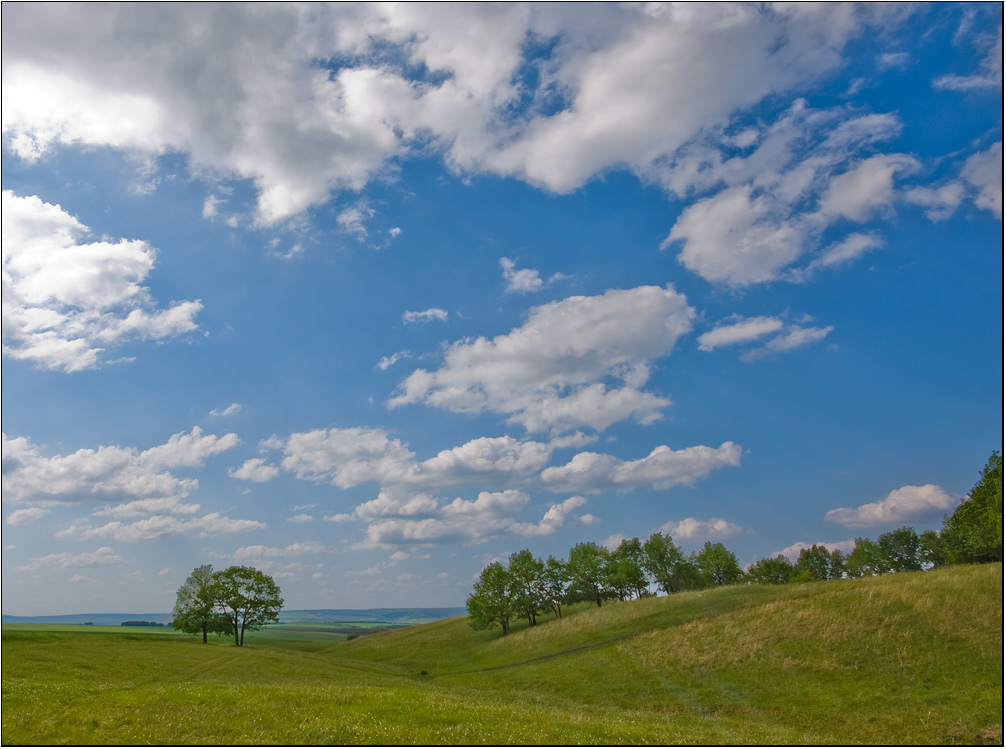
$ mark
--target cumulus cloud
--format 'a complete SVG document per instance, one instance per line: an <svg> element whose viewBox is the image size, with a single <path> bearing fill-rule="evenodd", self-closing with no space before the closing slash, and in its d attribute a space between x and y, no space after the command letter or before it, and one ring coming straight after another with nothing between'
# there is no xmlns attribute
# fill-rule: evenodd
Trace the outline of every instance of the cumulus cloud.
<svg viewBox="0 0 1006 749"><path fill-rule="evenodd" d="M649 362L670 354L678 338L690 330L695 312L671 285L664 288L647 286L626 290L611 290L599 296L575 296L531 309L525 324L502 336L457 341L446 350L444 365L438 371L416 370L400 384L397 394L388 401L391 408L415 402L462 413L495 412L509 414L511 422L522 424L529 432L551 431L556 433L583 426L599 430L631 417L645 424L658 419L669 400L640 390L649 376Z"/></svg>
<svg viewBox="0 0 1006 749"><path fill-rule="evenodd" d="M410 358L410 353L407 351L400 351L402 352L397 352L388 357L382 357L380 361L377 363L376 367L382 371L386 370L402 359Z"/></svg>
<svg viewBox="0 0 1006 749"><path fill-rule="evenodd" d="M31 507L13 511L7 518L7 523L11 525L27 525L35 522L49 513L47 509L39 507Z"/></svg>
<svg viewBox="0 0 1006 749"><path fill-rule="evenodd" d="M770 340L762 346L745 352L741 355L741 359L746 362L751 362L774 355L782 353L822 340L834 329L831 325L823 328L807 327L802 327L798 325L792 325L787 328L785 333Z"/></svg>
<svg viewBox="0 0 1006 749"><path fill-rule="evenodd" d="M201 517L185 520L166 515L154 515L128 524L120 521L113 521L99 527L92 527L88 525L74 526L60 535L65 536L78 536L85 539L92 538L107 538L127 542L133 542L152 539L167 535L194 534L198 537L230 533L239 533L266 528L266 524L259 521L229 518L214 512Z"/></svg>
<svg viewBox="0 0 1006 749"><path fill-rule="evenodd" d="M698 135L671 158L654 167L651 176L680 197L713 191L684 210L660 247L680 244L679 262L710 282L739 287L780 279L803 280L795 264L811 251L821 253L820 242L825 230L845 222L865 223L879 211L891 208L898 198L896 180L915 174L921 166L917 159L904 154L870 154L882 143L897 137L902 125L894 115L865 114L851 117L843 110L814 110L799 100L774 123L733 134L718 128ZM860 238L842 246L844 254L836 255L833 246L811 261L812 267L824 267L852 257L866 249ZM737 141L742 135L748 151L735 154Z"/></svg>
<svg viewBox="0 0 1006 749"><path fill-rule="evenodd" d="M234 560L238 562L271 558L279 558L300 556L306 554L329 553L336 551L334 547L327 546L318 542L311 541L303 543L294 543L282 548L259 545L242 547L236 550L233 555Z"/></svg>
<svg viewBox="0 0 1006 749"><path fill-rule="evenodd" d="M330 519L343 521L357 519L367 522L366 537L358 546L365 547L421 546L455 542L477 544L496 536L513 535L532 537L551 534L566 524L574 510L587 502L583 497L572 497L561 503L551 505L538 523L521 522L518 518L531 499L525 492L513 488L498 492L481 491L473 501L458 497L448 503L426 494L415 494L384 491L374 500L360 505L351 513Z"/></svg>
<svg viewBox="0 0 1006 749"><path fill-rule="evenodd" d="M976 206L993 213L996 217L1001 219L1003 215L1003 156L1002 141L992 145L985 151L974 154L966 162L961 175L964 180L976 193L973 199Z"/></svg>
<svg viewBox="0 0 1006 749"><path fill-rule="evenodd" d="M906 486L892 491L882 500L861 505L856 508L838 508L827 512L823 519L851 528L858 528L900 524L936 515L952 508L958 500L936 485L929 484L921 486Z"/></svg>
<svg viewBox="0 0 1006 749"><path fill-rule="evenodd" d="M55 553L33 559L20 569L26 570L69 569L97 567L108 567L125 565L126 561L109 547L102 547L93 552L88 552L74 555L67 552Z"/></svg>
<svg viewBox="0 0 1006 749"><path fill-rule="evenodd" d="M680 521L671 521L665 524L659 529L661 533L669 534L672 538L681 540L718 541L732 537L742 532L742 528L721 518L714 518L707 520L700 520L690 517Z"/></svg>
<svg viewBox="0 0 1006 749"><path fill-rule="evenodd" d="M245 461L240 467L228 469L228 475L234 478L261 483L270 481L279 474L279 468L267 463L265 459L261 458L253 458Z"/></svg>
<svg viewBox="0 0 1006 749"><path fill-rule="evenodd" d="M725 442L718 448L696 446L674 451L665 445L655 448L647 457L633 461L625 461L610 455L591 452L582 452L573 457L566 465L547 468L541 472L541 481L553 491L597 492L612 489L628 490L643 487L666 489L676 485L692 485L718 468L740 465L741 447L731 442Z"/></svg>
<svg viewBox="0 0 1006 749"><path fill-rule="evenodd" d="M197 330L194 319L203 306L199 301L177 302L167 309L158 309L143 283L155 266L156 251L144 240L83 241L90 230L58 205L48 204L36 196L22 197L3 190L3 353L14 358L28 360L40 367L73 372L102 366L106 351L130 340L160 340Z"/></svg>
<svg viewBox="0 0 1006 749"><path fill-rule="evenodd" d="M5 468L2 480L5 501L74 503L98 500L128 503L138 500L163 500L177 508L174 502L185 497L199 485L196 479L177 478L165 468L200 467L205 459L227 450L240 443L237 434L205 435L199 427L193 427L192 432L175 434L164 444L141 451L131 447L103 446L96 449L85 448L64 456L44 457L28 439L22 437L11 439L3 434L3 457Z"/></svg>
<svg viewBox="0 0 1006 749"><path fill-rule="evenodd" d="M5 23L19 31L4 42L3 90L4 137L18 157L33 160L57 145L110 146L148 159L170 151L186 153L194 170L251 181L257 192L256 219L264 224L282 221L326 200L333 190L357 190L388 171L391 160L432 143L455 170L513 176L555 192L568 192L609 168L626 166L641 172L688 141L698 130L727 122L733 113L810 82L841 65L845 45L873 23L895 24L903 11L859 6L617 5L587 15L563 4L447 7L431 5L234 5L186 7L150 5L89 7L22 5L6 10ZM529 37L553 42L545 58L527 55ZM152 27L174 44L150 45Z"/></svg>
<svg viewBox="0 0 1006 749"><path fill-rule="evenodd" d="M545 286L540 276L538 271L529 269L517 269L514 262L508 258L504 257L499 260L507 284L506 293L528 293L541 290Z"/></svg>
<svg viewBox="0 0 1006 749"><path fill-rule="evenodd" d="M236 402L222 409L213 409L209 415L214 416L226 417L239 414L246 409L246 406Z"/></svg>

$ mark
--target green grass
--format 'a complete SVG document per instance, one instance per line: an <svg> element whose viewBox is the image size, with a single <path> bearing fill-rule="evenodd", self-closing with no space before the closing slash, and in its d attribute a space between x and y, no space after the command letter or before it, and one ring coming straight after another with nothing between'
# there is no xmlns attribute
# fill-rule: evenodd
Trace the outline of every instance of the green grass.
<svg viewBox="0 0 1006 749"><path fill-rule="evenodd" d="M748 744L1002 744L1002 564L876 578L783 586L742 586L595 607L584 604L532 628L518 623L510 635L472 631L463 617L353 638L304 628L286 633L309 639L283 639L283 628L267 629L242 649L216 638L208 644L146 628L3 626L3 743L8 744Z"/></svg>

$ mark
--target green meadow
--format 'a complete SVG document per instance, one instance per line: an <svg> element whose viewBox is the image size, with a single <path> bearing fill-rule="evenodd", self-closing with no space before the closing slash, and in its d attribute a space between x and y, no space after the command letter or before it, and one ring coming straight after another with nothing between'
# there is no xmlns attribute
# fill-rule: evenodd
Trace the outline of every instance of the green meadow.
<svg viewBox="0 0 1006 749"><path fill-rule="evenodd" d="M859 579L785 585L745 585L595 606L579 604L558 620L545 616L534 628L518 623L506 638L499 630L474 632L463 617L350 636L330 629L374 630L365 623L268 627L237 649L224 637L203 645L197 637L146 628L3 625L3 744L944 744L1003 744L1003 566L999 563Z"/></svg>

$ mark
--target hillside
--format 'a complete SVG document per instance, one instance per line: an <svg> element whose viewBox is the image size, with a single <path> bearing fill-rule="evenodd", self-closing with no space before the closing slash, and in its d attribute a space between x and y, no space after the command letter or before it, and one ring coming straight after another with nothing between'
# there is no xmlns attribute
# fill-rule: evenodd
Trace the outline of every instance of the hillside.
<svg viewBox="0 0 1006 749"><path fill-rule="evenodd" d="M874 578L781 586L743 586L592 607L584 605L531 629L518 623L510 635L471 631L464 616L343 641L262 639L241 650L219 640L203 647L193 638L117 634L112 631L78 634L3 628L3 743L208 743L567 744L571 743L1002 744L1002 564L996 564Z"/></svg>

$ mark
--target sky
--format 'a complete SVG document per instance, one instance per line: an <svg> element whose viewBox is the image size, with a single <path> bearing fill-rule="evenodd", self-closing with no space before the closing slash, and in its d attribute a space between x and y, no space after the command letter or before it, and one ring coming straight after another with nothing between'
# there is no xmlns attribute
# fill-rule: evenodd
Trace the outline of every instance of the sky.
<svg viewBox="0 0 1006 749"><path fill-rule="evenodd" d="M252 565L275 577L289 609L462 606L484 565L520 550L565 558L573 545L668 533L687 553L720 541L747 564L817 543L840 549L902 526L939 529L1003 442L1002 6L998 4L737 5L3 4L2 13L3 364L2 611L12 615L171 611L177 589L196 565Z"/></svg>

